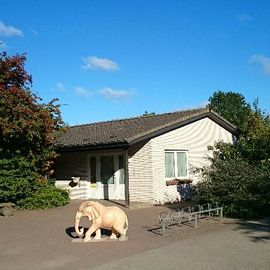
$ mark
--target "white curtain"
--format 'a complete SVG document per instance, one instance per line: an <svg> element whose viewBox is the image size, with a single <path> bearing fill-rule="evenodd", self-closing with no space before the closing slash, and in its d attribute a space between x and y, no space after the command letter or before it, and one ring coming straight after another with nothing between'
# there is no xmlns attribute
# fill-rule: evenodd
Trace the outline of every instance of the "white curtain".
<svg viewBox="0 0 270 270"><path fill-rule="evenodd" d="M177 161L178 175L176 176L180 177L184 177L187 176L187 157L185 152L177 152Z"/></svg>
<svg viewBox="0 0 270 270"><path fill-rule="evenodd" d="M174 153L170 152L166 152L168 153L165 153L165 176L166 178L170 178L175 177L175 170L174 157Z"/></svg>

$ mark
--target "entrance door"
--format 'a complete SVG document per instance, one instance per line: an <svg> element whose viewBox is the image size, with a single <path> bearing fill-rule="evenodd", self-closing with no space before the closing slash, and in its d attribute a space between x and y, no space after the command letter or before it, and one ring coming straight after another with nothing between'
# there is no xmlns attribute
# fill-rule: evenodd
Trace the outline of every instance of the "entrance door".
<svg viewBox="0 0 270 270"><path fill-rule="evenodd" d="M89 197L97 199L104 199L125 200L125 180L124 163L124 159L122 154L98 154L89 157L89 172L91 184L90 183Z"/></svg>
<svg viewBox="0 0 270 270"><path fill-rule="evenodd" d="M105 156L100 156L100 178L101 186L103 190L103 198L106 199L116 199L116 185L114 160L114 156L112 155L103 155Z"/></svg>
<svg viewBox="0 0 270 270"><path fill-rule="evenodd" d="M124 157L121 153L121 155L118 155L118 181L119 185L118 186L118 190L117 199L121 200L125 200L125 176L124 161Z"/></svg>

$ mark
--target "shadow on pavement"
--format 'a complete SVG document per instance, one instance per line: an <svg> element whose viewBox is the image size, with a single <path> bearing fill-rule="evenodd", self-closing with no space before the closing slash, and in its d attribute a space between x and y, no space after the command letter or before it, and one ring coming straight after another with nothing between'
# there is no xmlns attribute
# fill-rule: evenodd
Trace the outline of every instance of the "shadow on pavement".
<svg viewBox="0 0 270 270"><path fill-rule="evenodd" d="M190 207L197 205L194 202L190 201L180 201L180 202L168 203L164 205L163 206L169 209L173 210L177 210L191 206Z"/></svg>
<svg viewBox="0 0 270 270"><path fill-rule="evenodd" d="M76 234L74 227L68 227L67 229L66 227L66 231L65 229L67 235L71 238L73 239L77 238L81 238ZM109 236L111 235L111 231L106 229L101 229L101 234L105 236ZM84 235L88 229L89 228L84 228ZM93 233L92 236L95 236L95 233Z"/></svg>
<svg viewBox="0 0 270 270"><path fill-rule="evenodd" d="M240 221L236 223L238 225L236 229L237 230L241 230L243 234L250 238L251 241L256 242L262 242L269 241L270 239L270 218L267 218L262 220L252 221L240 220Z"/></svg>
<svg viewBox="0 0 270 270"><path fill-rule="evenodd" d="M74 227L68 227L66 230L66 234L70 237L74 239L74 238L78 238L78 236L76 234Z"/></svg>

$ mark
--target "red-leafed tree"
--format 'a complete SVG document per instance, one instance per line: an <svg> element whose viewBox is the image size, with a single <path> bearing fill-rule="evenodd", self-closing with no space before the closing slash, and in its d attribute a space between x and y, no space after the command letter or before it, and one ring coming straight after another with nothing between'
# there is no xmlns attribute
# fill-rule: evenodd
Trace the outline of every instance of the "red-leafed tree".
<svg viewBox="0 0 270 270"><path fill-rule="evenodd" d="M9 200L17 202L18 196L16 196L18 190L19 180L27 185L23 185L19 188L20 192L19 200L24 198L23 190L28 190L27 196L36 189L35 182L41 182L46 185L44 176L50 174L51 166L56 155L55 151L53 150L52 143L57 133L62 131L64 124L61 117L60 107L57 103L57 98L46 104L41 101L43 100L31 91L32 83L32 78L25 69L26 54L20 55L9 56L4 52L0 54L0 168L7 173L0 175L0 200L5 201ZM32 176L31 181L24 181L29 175L22 176L19 171L15 172L19 165L23 167L22 172L26 167ZM8 195L15 184L17 185L13 191L13 197L10 199Z"/></svg>
<svg viewBox="0 0 270 270"><path fill-rule="evenodd" d="M33 163L38 172L45 174L49 172L51 163L56 153L52 149L52 142L57 131L62 130L63 122L61 118L59 105L54 103L58 100L53 100L47 104L41 103L42 99L31 92L32 78L26 71L24 67L26 59L25 55L6 56L6 53L1 53L0 56L0 158L10 158L18 155L25 157Z"/></svg>

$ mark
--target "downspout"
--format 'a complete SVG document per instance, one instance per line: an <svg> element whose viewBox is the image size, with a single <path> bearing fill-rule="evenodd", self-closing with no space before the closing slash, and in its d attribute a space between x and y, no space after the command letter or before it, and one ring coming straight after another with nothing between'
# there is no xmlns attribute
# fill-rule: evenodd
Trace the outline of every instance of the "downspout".
<svg viewBox="0 0 270 270"><path fill-rule="evenodd" d="M125 207L128 208L130 207L130 203L129 188L129 177L128 160L128 149L126 149L125 152L124 156L125 164Z"/></svg>

